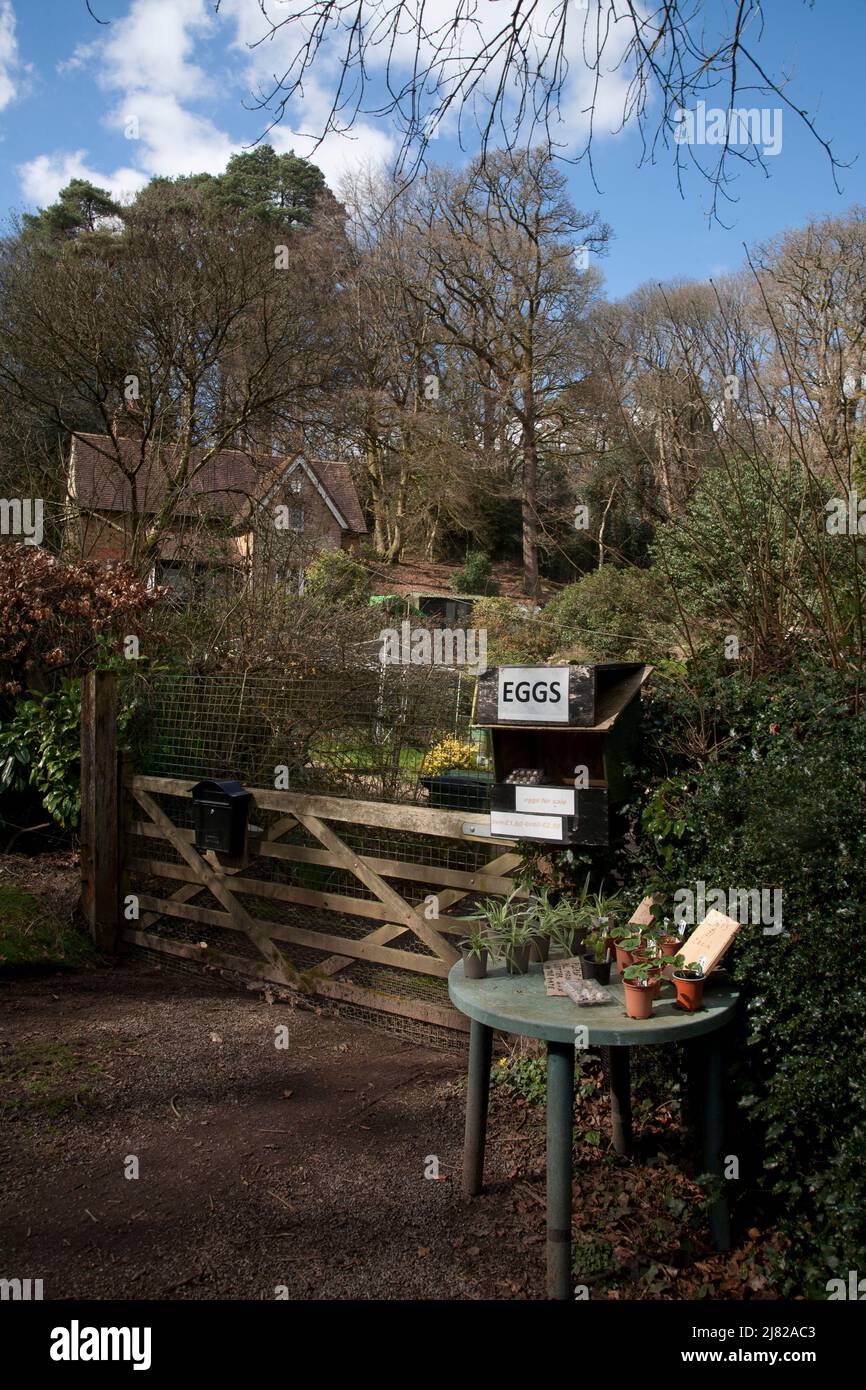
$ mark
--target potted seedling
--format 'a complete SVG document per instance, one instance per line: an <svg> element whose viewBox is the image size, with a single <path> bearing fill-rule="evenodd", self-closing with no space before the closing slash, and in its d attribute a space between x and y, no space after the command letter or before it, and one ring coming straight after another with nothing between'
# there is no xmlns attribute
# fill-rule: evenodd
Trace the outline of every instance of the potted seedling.
<svg viewBox="0 0 866 1390"><path fill-rule="evenodd" d="M684 955L678 954L672 962L674 968L672 977L676 992L676 1003L686 1011L693 1012L701 1009L706 977L704 971L705 961L703 957L686 965Z"/></svg>
<svg viewBox="0 0 866 1390"><path fill-rule="evenodd" d="M473 911L465 914L465 920L476 920L483 923L482 934L490 954L505 955L507 964L507 954L504 948L504 942L515 925L522 925L523 912L514 903L520 890L516 887L505 899L487 898ZM529 945L534 934L530 928Z"/></svg>
<svg viewBox="0 0 866 1390"><path fill-rule="evenodd" d="M536 939L536 932L533 926L517 918L512 918L508 925L496 933L497 947L504 957L508 974L521 975L528 972L531 949Z"/></svg>
<svg viewBox="0 0 866 1390"><path fill-rule="evenodd" d="M476 980L486 978L488 954L490 946L490 940L486 931L483 926L471 931L460 944L463 960L464 978Z"/></svg>
<svg viewBox="0 0 866 1390"><path fill-rule="evenodd" d="M672 958L677 955L680 945L680 939L676 932L670 930L670 919L665 917L658 930L658 941L659 951L662 956Z"/></svg>
<svg viewBox="0 0 866 1390"><path fill-rule="evenodd" d="M605 985L609 983L610 975L610 966L607 931L606 923L601 925L597 931L586 936L583 943L582 966L583 978L595 980L599 983Z"/></svg>
<svg viewBox="0 0 866 1390"><path fill-rule="evenodd" d="M651 929L627 925L624 930L616 929L613 935L615 943L616 961L620 973L624 976L627 968L641 960L652 957L656 954L655 943L650 933Z"/></svg>
<svg viewBox="0 0 866 1390"><path fill-rule="evenodd" d="M525 922L533 927L535 936L532 946L532 957L541 962L547 961L549 954L553 933L560 909L550 901L550 890L546 887L542 887L530 902L525 912Z"/></svg>
<svg viewBox="0 0 866 1390"><path fill-rule="evenodd" d="M657 958L650 956L628 965L623 972L624 995L626 1012L630 1018L645 1020L651 1016L653 1003L659 991L659 983Z"/></svg>
<svg viewBox="0 0 866 1390"><path fill-rule="evenodd" d="M619 917L622 911L622 900L620 894L612 894L608 895L601 891L595 894L586 896L583 906L586 917L590 925L590 931L596 935L600 924L606 928L606 937L613 943Z"/></svg>

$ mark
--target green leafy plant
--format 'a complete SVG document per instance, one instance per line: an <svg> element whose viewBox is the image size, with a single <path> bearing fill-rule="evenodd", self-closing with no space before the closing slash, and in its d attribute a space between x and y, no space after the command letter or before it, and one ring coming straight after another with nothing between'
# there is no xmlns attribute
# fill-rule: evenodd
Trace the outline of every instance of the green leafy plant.
<svg viewBox="0 0 866 1390"><path fill-rule="evenodd" d="M780 1293L824 1297L828 1270L855 1268L866 1243L866 1180L861 1157L866 1148L866 1074L851 1068L851 1057L861 1055L866 995L866 819L862 815L866 738L860 673L831 669L792 641L789 668L756 678L709 658L657 668L644 723L648 783L634 873L636 886L671 896L695 885L777 885L784 897L784 934L776 938L749 924L738 935L725 962L742 997L737 1047L732 1051L732 1088L744 1117L739 1137L741 1165L767 1220L776 1223L782 1237L773 1276Z"/></svg>
<svg viewBox="0 0 866 1390"><path fill-rule="evenodd" d="M531 945L537 938L538 933L532 925L518 919L513 919L494 935L497 949L504 957L507 965L512 970L519 965L519 953L527 946Z"/></svg>
<svg viewBox="0 0 866 1390"><path fill-rule="evenodd" d="M546 1069L544 1061L540 1058L527 1055L515 1055L508 1058L502 1058L497 1065L493 1067L491 1074L492 1081L512 1095L522 1099L532 1106L540 1106L546 1102Z"/></svg>
<svg viewBox="0 0 866 1390"><path fill-rule="evenodd" d="M555 905L550 902L550 894L552 890L547 887L542 887L529 901L525 910L525 921L534 928L536 935L541 936L551 936L553 927L558 918L560 911L559 905Z"/></svg>
<svg viewBox="0 0 866 1390"><path fill-rule="evenodd" d="M57 690L44 695L35 694L18 701L11 718L0 726L0 790L23 790L29 786L39 793L46 811L62 827L66 829L77 827L80 811L80 681L67 677Z"/></svg>
<svg viewBox="0 0 866 1390"><path fill-rule="evenodd" d="M667 959L666 964L673 967L676 973L687 979L705 979L705 973L701 961L692 961L686 967L685 956L679 952L675 957Z"/></svg>
<svg viewBox="0 0 866 1390"><path fill-rule="evenodd" d="M305 593L321 600L325 603L351 609L364 605L368 600L371 585L368 569L345 550L322 550L305 569L304 582Z"/></svg>
<svg viewBox="0 0 866 1390"><path fill-rule="evenodd" d="M466 937L460 944L461 949L464 953L481 959L485 951L490 950L493 943L487 931L482 928L478 928L468 933Z"/></svg>
<svg viewBox="0 0 866 1390"><path fill-rule="evenodd" d="M650 957L627 965L623 972L623 978L629 983L644 989L653 985L658 981L660 970L658 958Z"/></svg>
<svg viewBox="0 0 866 1390"><path fill-rule="evenodd" d="M603 964L607 956L607 947L608 935L606 927L602 927L599 931L588 933L583 942L583 949L586 955L590 956L596 963Z"/></svg>
<svg viewBox="0 0 866 1390"><path fill-rule="evenodd" d="M464 915L464 920L480 920L486 924L486 935L490 938L498 939L514 921L523 915L523 908L514 905L520 891L517 887L505 899L489 898L484 900L474 909Z"/></svg>
<svg viewBox="0 0 866 1390"><path fill-rule="evenodd" d="M454 592L475 595L492 595L497 593L498 585L491 580L492 566L490 558L485 552L476 550L467 553L463 567L452 576L450 586Z"/></svg>

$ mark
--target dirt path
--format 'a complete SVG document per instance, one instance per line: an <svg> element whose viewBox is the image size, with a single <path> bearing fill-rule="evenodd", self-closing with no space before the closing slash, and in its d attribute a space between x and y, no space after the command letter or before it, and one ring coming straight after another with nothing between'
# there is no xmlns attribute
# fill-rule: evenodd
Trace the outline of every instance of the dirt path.
<svg viewBox="0 0 866 1390"><path fill-rule="evenodd" d="M464 1060L355 1023L318 1015L197 974L182 974L142 962L0 982L0 1275L43 1280L45 1298L274 1299L281 1288L290 1299L518 1299L544 1296L544 1070L526 1058L502 1073L519 1081L519 1094L494 1086L484 1196L467 1203L460 1196ZM711 1253L690 1150L671 1105L656 1093L636 1101L637 1160L619 1159L612 1153L609 1110L597 1063L590 1064L577 1086L574 1212L576 1275L597 1298L769 1298L775 1294L762 1269L762 1232L750 1230L730 1256Z"/></svg>
<svg viewBox="0 0 866 1390"><path fill-rule="evenodd" d="M490 1162L494 1192L467 1206L458 1193L462 1134L461 1057L411 1045L382 1032L228 990L218 983L141 964L1 984L0 1070L4 1072L2 1227L4 1273L44 1279L45 1297L218 1298L272 1299L281 1284L292 1298L479 1298L537 1294L543 1287L543 1207L535 1202L515 1226L515 1194L496 1186L496 1157ZM443 1181L424 1178L435 1154ZM280 1027L288 1046L274 1045Z"/></svg>

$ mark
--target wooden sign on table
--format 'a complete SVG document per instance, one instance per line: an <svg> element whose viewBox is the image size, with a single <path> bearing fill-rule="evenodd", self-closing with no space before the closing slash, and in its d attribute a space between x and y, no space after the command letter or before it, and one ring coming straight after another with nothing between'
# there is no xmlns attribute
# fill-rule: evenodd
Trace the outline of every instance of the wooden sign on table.
<svg viewBox="0 0 866 1390"><path fill-rule="evenodd" d="M686 969L703 958L703 971L706 976L717 967L732 943L741 924L713 908L679 949L684 957Z"/></svg>
<svg viewBox="0 0 866 1390"><path fill-rule="evenodd" d="M657 895L650 895L643 898L629 920L629 925L642 926L651 926L654 920L654 908L659 905L660 899Z"/></svg>

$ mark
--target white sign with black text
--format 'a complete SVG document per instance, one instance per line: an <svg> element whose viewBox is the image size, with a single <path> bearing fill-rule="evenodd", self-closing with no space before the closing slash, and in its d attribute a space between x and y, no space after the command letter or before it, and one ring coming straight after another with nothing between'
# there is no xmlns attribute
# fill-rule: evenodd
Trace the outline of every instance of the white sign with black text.
<svg viewBox="0 0 866 1390"><path fill-rule="evenodd" d="M498 669L498 701L497 718L501 722L568 723L569 667L531 667L505 666Z"/></svg>

